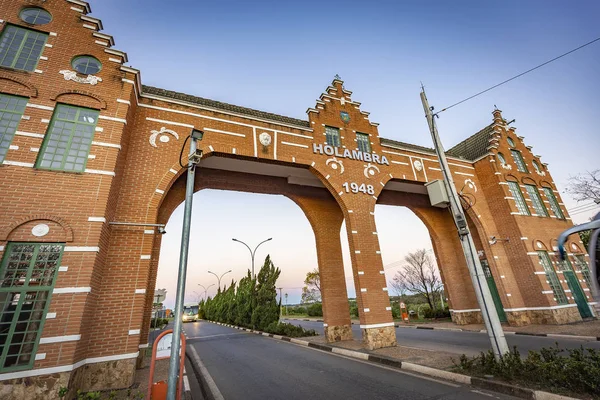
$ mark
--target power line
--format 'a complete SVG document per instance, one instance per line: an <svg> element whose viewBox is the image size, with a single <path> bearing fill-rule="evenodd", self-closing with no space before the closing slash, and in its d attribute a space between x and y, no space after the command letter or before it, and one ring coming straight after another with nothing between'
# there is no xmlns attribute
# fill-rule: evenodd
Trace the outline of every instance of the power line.
<svg viewBox="0 0 600 400"><path fill-rule="evenodd" d="M569 214L573 215L571 216L586 213L591 211L595 211L600 205L596 205L587 209L581 210L575 211L577 212L572 212Z"/></svg>
<svg viewBox="0 0 600 400"><path fill-rule="evenodd" d="M595 205L597 203L593 202L588 203L575 206L571 208L568 208L572 211L577 211L575 210L579 209L587 207L591 205Z"/></svg>
<svg viewBox="0 0 600 400"><path fill-rule="evenodd" d="M438 114L456 106L476 97L487 92L507 83L520 77L544 66L561 58L585 47L598 41L600 41L600 37L595 39L576 48L569 51L550 60L543 63L524 72L510 78L502 82L480 92L456 103L444 108L436 114Z"/></svg>

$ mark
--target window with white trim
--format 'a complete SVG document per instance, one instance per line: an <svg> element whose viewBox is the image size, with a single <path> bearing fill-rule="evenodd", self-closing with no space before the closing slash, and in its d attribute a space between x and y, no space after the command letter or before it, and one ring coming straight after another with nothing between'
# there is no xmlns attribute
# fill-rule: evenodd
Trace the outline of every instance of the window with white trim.
<svg viewBox="0 0 600 400"><path fill-rule="evenodd" d="M531 215L528 207L525 201L518 182L508 181L508 186L511 193L514 199L518 210L521 215Z"/></svg>
<svg viewBox="0 0 600 400"><path fill-rule="evenodd" d="M325 128L326 138L326 143L331 146L336 147L340 147L341 144L340 139L340 133L338 128L326 126Z"/></svg>
<svg viewBox="0 0 600 400"><path fill-rule="evenodd" d="M517 170L521 172L529 173L521 152L517 150L511 149L510 151L513 158L517 166Z"/></svg>
<svg viewBox="0 0 600 400"><path fill-rule="evenodd" d="M357 147L361 152L370 153L371 153L371 147L370 138L368 134L361 133L357 132L356 135L357 143Z"/></svg>
<svg viewBox="0 0 600 400"><path fill-rule="evenodd" d="M555 195L554 194L552 189L547 187L542 187L543 190L545 195L548 200L551 209L555 215L558 219L565 219L564 213L562 211Z"/></svg>
<svg viewBox="0 0 600 400"><path fill-rule="evenodd" d="M497 156L502 165L506 164L506 160L503 154L499 152L498 151Z"/></svg>
<svg viewBox="0 0 600 400"><path fill-rule="evenodd" d="M559 305L568 304L568 300L555 270L553 266L552 267L552 262L547 252L548 251L537 251L540 263L545 271L550 287L553 291L554 297Z"/></svg>
<svg viewBox="0 0 600 400"><path fill-rule="evenodd" d="M20 121L27 103L29 99L25 98L3 94L0 94L0 165L3 162L9 149Z"/></svg>
<svg viewBox="0 0 600 400"><path fill-rule="evenodd" d="M574 256L577 269L580 270L589 288L591 285L592 279L590 269L589 271L589 266L585 259L585 256L582 254L576 254Z"/></svg>
<svg viewBox="0 0 600 400"><path fill-rule="evenodd" d="M85 108L59 104L56 108L45 138L35 168L76 172L84 172L100 111Z"/></svg>
<svg viewBox="0 0 600 400"><path fill-rule="evenodd" d="M64 245L59 243L20 243L12 242L7 245L0 267L0 372L28 369L32 368L43 327L46 315L61 259Z"/></svg>
<svg viewBox="0 0 600 400"><path fill-rule="evenodd" d="M48 37L48 34L27 29L12 25L7 25L2 33L0 37L0 66L33 72L36 68Z"/></svg>
<svg viewBox="0 0 600 400"><path fill-rule="evenodd" d="M538 189L535 185L527 184L525 186L533 205L535 211L538 216L548 217L548 213L546 208L540 196Z"/></svg>

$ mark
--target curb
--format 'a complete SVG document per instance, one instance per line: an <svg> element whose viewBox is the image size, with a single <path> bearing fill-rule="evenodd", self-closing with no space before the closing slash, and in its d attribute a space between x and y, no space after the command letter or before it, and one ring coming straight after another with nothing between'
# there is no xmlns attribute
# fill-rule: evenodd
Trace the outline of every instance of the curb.
<svg viewBox="0 0 600 400"><path fill-rule="evenodd" d="M224 400L224 398L208 371L202 362L197 352L193 346L190 346L190 354L188 354L186 350L186 355L190 360L193 371L200 385L204 398L211 400Z"/></svg>
<svg viewBox="0 0 600 400"><path fill-rule="evenodd" d="M279 340L290 342L295 344L341 355L348 357L383 365L406 371L415 372L420 374L458 383L513 396L524 399L535 400L578 400L575 398L564 396L542 391L519 387L506 383L479 378L411 363L401 361L390 357L336 347L327 344L315 343L304 340L277 335L222 323L204 320L215 324L256 334ZM412 329L437 329L431 327L423 328L416 327Z"/></svg>
<svg viewBox="0 0 600 400"><path fill-rule="evenodd" d="M584 336L565 334L537 333L506 331L505 330L504 335L520 335L527 336L548 337L552 337L565 339L589 341L600 341L600 336ZM430 330L452 331L478 333L487 333L487 330L470 330L457 328L434 327L423 325L403 325L395 323L395 328L417 329ZM323 322L323 320L300 319L296 318L285 318L289 320L313 322ZM354 322L351 322L352 325L358 325Z"/></svg>

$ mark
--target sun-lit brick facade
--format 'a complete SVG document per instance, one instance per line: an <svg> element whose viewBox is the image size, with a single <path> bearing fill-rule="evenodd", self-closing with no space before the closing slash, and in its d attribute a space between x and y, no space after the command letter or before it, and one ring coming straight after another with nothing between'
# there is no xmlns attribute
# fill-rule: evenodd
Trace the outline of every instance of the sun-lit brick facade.
<svg viewBox="0 0 600 400"><path fill-rule="evenodd" d="M377 126L339 79L333 79L304 121L141 85L140 71L126 66L127 54L112 48L114 38L101 32L102 22L88 15L91 7L81 0L0 0L0 98L10 102L0 120L6 150L0 161L0 278L13 283L0 288L0 382L0 392L16 398L53 398L61 386L85 390L128 387L146 348L161 238L153 224L164 224L184 198L186 173L178 160L184 140L194 128L205 133L199 145L205 155L197 174L196 189L211 188L288 196L303 210L314 231L323 293L325 330L328 341L349 339L351 334L339 232L345 219L364 343L373 348L395 345L396 340L374 216L376 203L409 207L429 229L455 323L480 322L479 310L454 225L446 209L431 206L424 184L443 177L433 150L379 137ZM572 224L547 168L502 117L497 109L489 126L448 151L450 166L482 258L487 264L508 324L573 322L585 318L589 291L585 282L585 256L581 242L568 243L573 269L556 263L554 246L557 235ZM37 263L26 257L14 262L17 247L39 259L40 243L53 243L61 249L61 258L44 272L51 289L40 290ZM19 69L18 57L24 54L29 37L46 38L33 71ZM42 165L53 147L56 160L79 144L86 161L77 173L66 169L79 167L66 155L52 171ZM85 54L101 62L101 70L92 74L75 73L71 62ZM23 9L39 7L52 14L51 22L32 25L22 20ZM22 319L37 312L43 319L26 333L20 334ZM24 285L45 296L46 302L33 303ZM88 114L61 115L64 105ZM10 29L26 33L6 41ZM26 343L17 350L9 345L18 339ZM23 39L23 46L9 49L14 41ZM541 261L546 253L550 258L550 267ZM57 135L71 131L68 141ZM23 385L26 379L40 384Z"/></svg>

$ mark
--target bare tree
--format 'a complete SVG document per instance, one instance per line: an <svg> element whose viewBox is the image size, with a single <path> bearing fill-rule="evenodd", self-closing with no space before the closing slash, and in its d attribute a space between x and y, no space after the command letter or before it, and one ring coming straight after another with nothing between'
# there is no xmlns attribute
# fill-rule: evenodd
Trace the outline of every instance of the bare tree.
<svg viewBox="0 0 600 400"><path fill-rule="evenodd" d="M576 201L582 201L591 200L598 204L600 201L600 169L569 177L569 182L567 186L567 192L571 194Z"/></svg>
<svg viewBox="0 0 600 400"><path fill-rule="evenodd" d="M321 302L320 274L318 269L314 269L314 270L307 273L306 278L304 282L305 285L302 290L302 302L305 303Z"/></svg>
<svg viewBox="0 0 600 400"><path fill-rule="evenodd" d="M442 283L436 267L428 254L426 249L421 249L408 254L405 258L406 264L401 271L396 272L392 282L392 287L396 290L402 289L405 291L417 294L422 295L432 309L435 309L435 295L442 290Z"/></svg>

